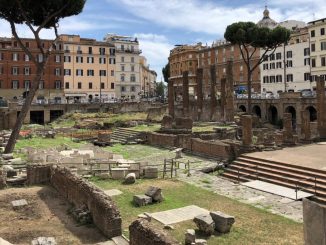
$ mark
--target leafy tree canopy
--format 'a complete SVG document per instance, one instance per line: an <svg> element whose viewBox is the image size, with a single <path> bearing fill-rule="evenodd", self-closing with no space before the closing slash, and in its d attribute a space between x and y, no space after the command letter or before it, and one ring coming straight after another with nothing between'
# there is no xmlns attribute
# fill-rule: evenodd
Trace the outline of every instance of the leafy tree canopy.
<svg viewBox="0 0 326 245"><path fill-rule="evenodd" d="M244 45L249 45L255 48L272 49L288 41L291 33L288 29L279 26L274 29L270 29L265 27L258 27L255 23L251 22L238 22L230 25L227 28L224 35L225 39L233 44Z"/></svg>
<svg viewBox="0 0 326 245"><path fill-rule="evenodd" d="M42 26L42 28L50 28L55 26L61 18L79 14L83 9L86 0L0 0L0 18L7 20L8 22L12 22L16 24L22 24L28 22L34 26Z"/></svg>
<svg viewBox="0 0 326 245"><path fill-rule="evenodd" d="M163 67L162 71L164 79L164 80L167 84L169 82L170 72L170 65L169 63L164 67Z"/></svg>

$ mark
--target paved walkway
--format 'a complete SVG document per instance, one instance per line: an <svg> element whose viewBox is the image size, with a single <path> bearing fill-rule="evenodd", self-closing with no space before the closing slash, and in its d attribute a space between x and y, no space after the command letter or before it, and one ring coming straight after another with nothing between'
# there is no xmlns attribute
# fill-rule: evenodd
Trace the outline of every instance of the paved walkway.
<svg viewBox="0 0 326 245"><path fill-rule="evenodd" d="M241 185L234 183L227 179L208 174L206 174L196 171L192 171L190 177L188 177L184 174L180 174L179 177L180 180L194 185L214 192L215 193L235 199L241 202L249 204L259 208L265 209L272 213L274 213L288 218L298 222L303 222L302 213L302 201L295 201L291 199L272 194L254 189Z"/></svg>

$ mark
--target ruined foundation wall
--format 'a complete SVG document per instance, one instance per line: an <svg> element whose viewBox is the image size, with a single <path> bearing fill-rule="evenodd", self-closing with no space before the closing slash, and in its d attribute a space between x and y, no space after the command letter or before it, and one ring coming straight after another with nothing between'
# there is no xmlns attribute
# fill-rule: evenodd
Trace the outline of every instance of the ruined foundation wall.
<svg viewBox="0 0 326 245"><path fill-rule="evenodd" d="M156 228L149 222L144 219L139 219L135 221L129 226L130 238L130 245L175 245L179 244L178 242L167 236L167 234L163 232L163 231Z"/></svg>
<svg viewBox="0 0 326 245"><path fill-rule="evenodd" d="M32 165L27 165L27 185L47 184L50 182L51 166L52 165L46 164L30 164Z"/></svg>
<svg viewBox="0 0 326 245"><path fill-rule="evenodd" d="M323 206L316 203L307 199L303 199L303 211L304 231L304 235L305 245L326 245L326 206Z"/></svg>
<svg viewBox="0 0 326 245"><path fill-rule="evenodd" d="M69 169L56 166L51 167L51 178L50 180L53 187L63 196L70 202L79 207L83 205L87 206L92 215L93 221L96 226L103 232L103 234L110 238L121 235L121 219L120 214L115 204L110 197L109 197L100 189L94 185L86 181L80 177L71 173Z"/></svg>
<svg viewBox="0 0 326 245"><path fill-rule="evenodd" d="M216 141L212 142L208 141L204 141L200 139L192 139L192 149L190 149L194 152L200 153L208 155L225 159L229 159L230 157L231 148L229 144L226 144L220 141Z"/></svg>
<svg viewBox="0 0 326 245"><path fill-rule="evenodd" d="M176 146L177 140L177 136L175 135L164 134L156 133L149 133L147 136L148 143L151 145L157 145L168 146L172 147Z"/></svg>

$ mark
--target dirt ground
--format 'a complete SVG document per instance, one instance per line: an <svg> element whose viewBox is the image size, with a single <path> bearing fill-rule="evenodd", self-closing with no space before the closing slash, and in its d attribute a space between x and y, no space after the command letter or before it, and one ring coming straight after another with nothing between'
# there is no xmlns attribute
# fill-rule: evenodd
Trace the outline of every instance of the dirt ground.
<svg viewBox="0 0 326 245"><path fill-rule="evenodd" d="M54 237L58 244L70 245L87 244L94 244L108 240L93 226L80 226L68 213L70 206L64 199L60 197L54 189L46 186L47 187L17 188L4 190L0 191L0 237L14 244L25 245L29 245L34 238L41 237ZM26 199L29 205L17 210L13 209L11 202L20 199Z"/></svg>

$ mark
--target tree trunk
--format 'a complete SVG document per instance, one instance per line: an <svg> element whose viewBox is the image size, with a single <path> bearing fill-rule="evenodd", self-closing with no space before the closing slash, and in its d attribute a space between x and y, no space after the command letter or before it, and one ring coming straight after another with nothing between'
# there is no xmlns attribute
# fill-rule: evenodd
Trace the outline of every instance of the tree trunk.
<svg viewBox="0 0 326 245"><path fill-rule="evenodd" d="M39 85L43 72L44 68L44 64L39 64L37 67L37 72L32 84L29 92L22 107L21 111L19 114L11 134L5 149L5 153L12 153L15 147L16 142L19 136L19 133L23 124L23 122L29 110L34 97L39 87Z"/></svg>
<svg viewBox="0 0 326 245"><path fill-rule="evenodd" d="M252 86L252 72L250 68L250 66L249 64L248 71L248 89L247 87L248 91L248 98L247 103L248 101L247 108L248 106L247 111L247 113L250 114L252 113L252 108L251 110L252 104L251 92Z"/></svg>

